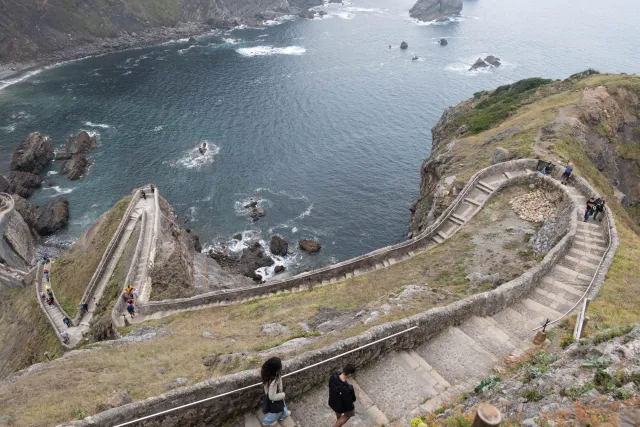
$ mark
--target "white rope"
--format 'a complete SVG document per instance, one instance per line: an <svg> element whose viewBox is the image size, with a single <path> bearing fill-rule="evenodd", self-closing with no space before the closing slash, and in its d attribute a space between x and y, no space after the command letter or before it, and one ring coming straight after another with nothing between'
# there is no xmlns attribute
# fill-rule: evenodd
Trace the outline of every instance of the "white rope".
<svg viewBox="0 0 640 427"><path fill-rule="evenodd" d="M223 397L235 393L263 385L261 383L257 383L200 400L163 411L113 426L114 427L121 427L129 425L165 414L196 405L208 401ZM405 330L367 344L322 361L284 375L282 377L288 377L347 355L371 346L373 345L416 329L419 326L414 326Z"/></svg>

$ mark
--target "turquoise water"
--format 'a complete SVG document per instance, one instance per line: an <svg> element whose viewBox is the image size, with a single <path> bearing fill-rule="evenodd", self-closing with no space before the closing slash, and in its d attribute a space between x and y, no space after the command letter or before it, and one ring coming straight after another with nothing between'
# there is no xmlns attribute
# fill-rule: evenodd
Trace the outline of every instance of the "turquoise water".
<svg viewBox="0 0 640 427"><path fill-rule="evenodd" d="M83 130L100 133L100 145L87 178L73 182L53 173L46 178L56 181L54 187L45 186L31 199L38 204L63 193L71 202L70 227L48 241L67 244L77 238L96 218L135 186L153 182L206 245L231 245L234 233L267 240L276 232L292 242L302 238L318 238L324 245L319 255L310 256L296 252L284 261L298 270L349 258L401 240L406 237L410 205L418 196L421 163L430 153L430 130L445 108L469 97L474 92L532 76L562 78L592 66L605 72L640 72L640 34L635 27L640 18L640 10L633 1L614 0L610 2L554 0L515 2L511 0L465 1L462 19L443 25L420 25L407 18L412 1L363 0L326 7L327 18L311 21L294 19L261 29L242 29L200 37L196 46L183 41L68 63L33 75L0 91L0 172L6 174L10 152L26 133L37 130L52 137L55 145L63 145L68 135ZM502 58L502 68L473 74L466 70L479 57L491 54ZM241 206L250 198L258 199L268 214L253 224ZM196 146L207 140L211 149L205 157L198 157ZM407 52L397 48L403 39L410 43ZM449 39L447 48L436 44L441 36ZM45 173L57 172L59 165L54 163Z"/></svg>

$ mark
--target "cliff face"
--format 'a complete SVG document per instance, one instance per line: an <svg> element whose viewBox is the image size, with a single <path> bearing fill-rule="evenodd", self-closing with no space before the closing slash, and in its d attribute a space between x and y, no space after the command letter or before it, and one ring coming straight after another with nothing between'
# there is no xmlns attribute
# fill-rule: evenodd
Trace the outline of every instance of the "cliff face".
<svg viewBox="0 0 640 427"><path fill-rule="evenodd" d="M557 82L540 79L528 79L490 91L477 92L472 98L446 110L432 130L432 154L421 166L421 196L412 206L411 232L418 233L431 223L450 204L472 174L482 167L505 160L524 157L538 157L559 162L571 161L578 165L578 173L592 176L594 180L605 179L612 188L617 199L636 221L640 224L640 77L623 75L598 75L588 71Z"/></svg>
<svg viewBox="0 0 640 427"><path fill-rule="evenodd" d="M417 2L410 11L410 16L418 19L422 21L431 21L451 15L458 14L462 11L463 5L462 0L418 0Z"/></svg>
<svg viewBox="0 0 640 427"><path fill-rule="evenodd" d="M87 54L110 46L115 38L123 38L116 47L125 47L143 44L148 41L166 39L178 34L183 35L213 27L224 27L237 25L241 23L259 23L274 16L274 12L287 12L322 4L317 0L121 0L85 0L81 1L59 0L28 0L22 1L0 0L0 63L48 58L58 52L89 45L95 45L92 49L82 50ZM177 27L185 23L198 24L202 26L183 26L183 30L167 31L166 27ZM68 51L65 56L74 57Z"/></svg>

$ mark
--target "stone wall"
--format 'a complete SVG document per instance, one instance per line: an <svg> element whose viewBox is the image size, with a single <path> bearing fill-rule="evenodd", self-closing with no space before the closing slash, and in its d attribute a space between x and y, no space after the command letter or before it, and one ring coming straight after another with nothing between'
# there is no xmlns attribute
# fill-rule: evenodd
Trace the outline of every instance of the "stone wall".
<svg viewBox="0 0 640 427"><path fill-rule="evenodd" d="M567 232L538 265L517 278L493 290L481 293L443 307L437 307L411 317L376 326L361 334L287 360L284 365L284 371L291 373L284 381L288 396L295 397L326 381L331 372L347 363L352 363L361 366L377 359L379 355L393 350L410 349L421 345L448 327L460 324L471 316L490 316L523 299L533 290L539 281L571 247L577 230L578 211L575 205L572 210L570 226ZM259 405L261 393L259 374L258 370L250 370L174 390L167 393L106 411L62 426L111 426L187 404L203 399L211 400L132 424L138 426L152 427L220 425L234 416L253 410ZM566 199L570 198L567 189L556 181L539 173L516 177L502 184L497 190L512 185L534 183L542 187L562 191ZM400 334L389 339L384 339L395 334Z"/></svg>
<svg viewBox="0 0 640 427"><path fill-rule="evenodd" d="M139 305L138 311L142 316L164 311L182 310L220 302L238 302L245 299L293 289L300 286L311 286L315 284L361 270L368 270L391 257L399 259L410 252L417 252L425 250L432 237L436 234L441 226L475 186L476 182L488 176L527 169L534 170L538 161L534 159L520 159L493 165L478 171L467 183L455 200L441 215L434 223L413 239L401 243L378 249L364 255L319 269L297 275L291 278L280 281L273 281L262 285L250 287L211 292L187 298L176 299L150 302Z"/></svg>

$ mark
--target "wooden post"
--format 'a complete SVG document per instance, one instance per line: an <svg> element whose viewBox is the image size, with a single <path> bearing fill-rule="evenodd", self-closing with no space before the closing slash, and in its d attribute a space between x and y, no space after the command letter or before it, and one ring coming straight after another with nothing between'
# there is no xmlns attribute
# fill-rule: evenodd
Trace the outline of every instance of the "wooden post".
<svg viewBox="0 0 640 427"><path fill-rule="evenodd" d="M543 344L546 341L547 337L547 333L542 331L537 331L537 332L534 338L533 342L535 345L539 345Z"/></svg>
<svg viewBox="0 0 640 427"><path fill-rule="evenodd" d="M495 427L500 425L502 421L502 417L500 411L494 406L490 404L486 403L480 403L474 420L472 426L473 427Z"/></svg>

